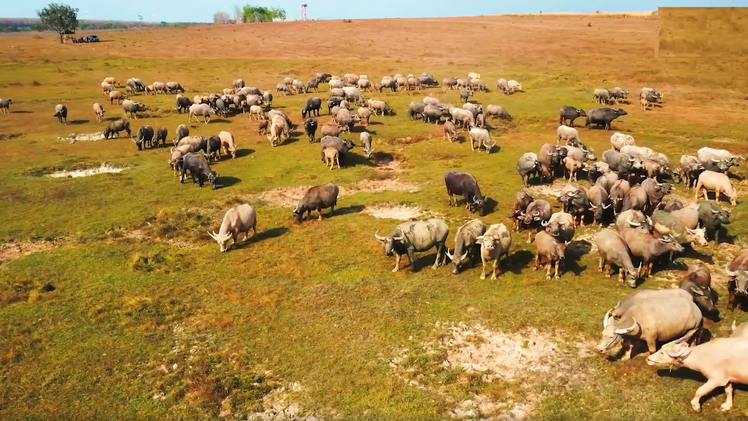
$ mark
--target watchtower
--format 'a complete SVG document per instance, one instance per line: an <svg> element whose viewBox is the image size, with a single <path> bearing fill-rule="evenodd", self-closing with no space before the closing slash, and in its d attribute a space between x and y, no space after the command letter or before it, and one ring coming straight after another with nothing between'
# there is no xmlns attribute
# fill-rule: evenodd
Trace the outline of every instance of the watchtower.
<svg viewBox="0 0 748 421"><path fill-rule="evenodd" d="M306 21L307 19L307 3L302 3L301 6L301 19L302 21Z"/></svg>

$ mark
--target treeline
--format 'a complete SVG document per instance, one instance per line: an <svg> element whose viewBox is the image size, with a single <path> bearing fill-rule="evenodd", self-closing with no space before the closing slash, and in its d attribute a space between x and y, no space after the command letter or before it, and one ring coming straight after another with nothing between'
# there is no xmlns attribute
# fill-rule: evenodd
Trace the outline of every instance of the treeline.
<svg viewBox="0 0 748 421"><path fill-rule="evenodd" d="M279 21L285 21L287 17L286 12L283 8L277 7L254 6L248 4L242 7L236 6L233 7L233 16L230 16L228 12L220 11L214 13L213 20L213 24L257 23Z"/></svg>
<svg viewBox="0 0 748 421"><path fill-rule="evenodd" d="M158 22L118 21L90 20L83 20L78 22L77 30L104 30L119 29L142 28L154 28L183 27L195 25L205 25L205 23L190 22L176 23L169 23L164 21ZM0 18L0 33L34 31L41 31L43 28L39 19L25 18Z"/></svg>

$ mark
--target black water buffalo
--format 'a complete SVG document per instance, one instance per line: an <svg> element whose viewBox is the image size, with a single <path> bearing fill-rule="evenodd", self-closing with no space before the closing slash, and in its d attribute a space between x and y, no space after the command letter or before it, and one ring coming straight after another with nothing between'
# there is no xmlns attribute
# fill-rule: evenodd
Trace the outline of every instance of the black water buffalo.
<svg viewBox="0 0 748 421"><path fill-rule="evenodd" d="M307 100L305 105L302 109L302 118L306 118L307 115L312 116L319 116L319 111L321 107L322 101L321 97L313 97L308 99Z"/></svg>
<svg viewBox="0 0 748 421"><path fill-rule="evenodd" d="M710 231L714 233L714 240L716 244L719 244L719 232L723 225L730 224L730 211L723 209L713 202L703 202L699 204L698 211L699 224L707 230L707 236Z"/></svg>
<svg viewBox="0 0 748 421"><path fill-rule="evenodd" d="M333 107L338 106L345 100L345 98L338 96L333 96L328 99L327 103L328 109L328 114L332 114L331 111Z"/></svg>
<svg viewBox="0 0 748 421"><path fill-rule="evenodd" d="M560 108L560 112L559 125L567 125L568 120L570 127L574 127L574 119L581 117L586 117L587 115L584 110L576 108L572 106L565 105Z"/></svg>
<svg viewBox="0 0 748 421"><path fill-rule="evenodd" d="M183 158L182 163L180 183L184 184L185 173L189 171L193 181L193 183L197 183L202 188L206 180L211 184L212 190L217 188L216 182L219 176L217 172L212 171L206 158L200 154L194 153L187 153Z"/></svg>
<svg viewBox="0 0 748 421"><path fill-rule="evenodd" d="M206 156L209 161L215 160L219 160L221 155L221 141L220 137L216 135L217 136L212 136L207 139L207 147Z"/></svg>
<svg viewBox="0 0 748 421"><path fill-rule="evenodd" d="M595 108L588 111L586 119L585 127L594 124L607 130L611 130L611 124L613 120L621 116L628 115L625 110L617 108Z"/></svg>
<svg viewBox="0 0 748 421"><path fill-rule="evenodd" d="M133 141L137 146L138 150L142 150L146 143L150 149L153 145L152 141L154 136L154 130L150 125L146 125L139 128L135 138Z"/></svg>
<svg viewBox="0 0 748 421"><path fill-rule="evenodd" d="M304 126L305 132L308 136L309 138L309 142L311 143L315 141L315 136L318 126L317 120L314 118L310 118L306 120L305 119Z"/></svg>
<svg viewBox="0 0 748 421"><path fill-rule="evenodd" d="M189 98L184 96L178 96L176 100L176 104L174 109L178 111L181 115L182 112L188 112L191 105L193 105L193 101Z"/></svg>
<svg viewBox="0 0 748 421"><path fill-rule="evenodd" d="M453 205L453 195L462 195L466 208L473 212L479 212L480 216L485 216L485 199L481 194L477 181L471 174L452 171L445 173L444 178L450 205ZM458 202L454 200L454 206Z"/></svg>
<svg viewBox="0 0 748 421"><path fill-rule="evenodd" d="M168 133L168 130L164 127L160 127L156 132L156 133L154 141L154 145L158 146L160 144L165 144Z"/></svg>
<svg viewBox="0 0 748 421"><path fill-rule="evenodd" d="M310 217L313 210L317 210L319 214L319 220L322 220L322 209L327 208L331 209L331 216L334 212L334 208L337 204L337 200L339 189L335 184L329 182L324 184L312 187L307 191L296 207L293 212L293 217L296 222L301 222L306 212Z"/></svg>
<svg viewBox="0 0 748 421"><path fill-rule="evenodd" d="M128 137L131 137L131 133L130 124L128 120L124 119L120 119L109 123L107 127L104 129L103 134L105 139L108 139L116 134L119 138L119 132L124 131L127 133Z"/></svg>

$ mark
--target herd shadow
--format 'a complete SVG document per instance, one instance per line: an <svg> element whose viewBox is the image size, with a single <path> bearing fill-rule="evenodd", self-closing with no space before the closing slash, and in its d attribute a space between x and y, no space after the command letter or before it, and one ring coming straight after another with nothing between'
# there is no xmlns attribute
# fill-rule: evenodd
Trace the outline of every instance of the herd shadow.
<svg viewBox="0 0 748 421"><path fill-rule="evenodd" d="M256 151L253 149L248 148L244 149L237 149L236 152L236 158L240 158L243 157L248 156L254 153Z"/></svg>
<svg viewBox="0 0 748 421"><path fill-rule="evenodd" d="M363 205L353 205L348 207L340 208L336 208L334 214L335 215L343 215L354 214L362 212L365 208L365 206Z"/></svg>
<svg viewBox="0 0 748 421"><path fill-rule="evenodd" d="M14 114L33 114L33 111L23 110L16 110L11 112Z"/></svg>
<svg viewBox="0 0 748 421"><path fill-rule="evenodd" d="M86 119L82 119L80 120L73 120L68 122L68 124L75 125L79 125L89 123L90 120Z"/></svg>

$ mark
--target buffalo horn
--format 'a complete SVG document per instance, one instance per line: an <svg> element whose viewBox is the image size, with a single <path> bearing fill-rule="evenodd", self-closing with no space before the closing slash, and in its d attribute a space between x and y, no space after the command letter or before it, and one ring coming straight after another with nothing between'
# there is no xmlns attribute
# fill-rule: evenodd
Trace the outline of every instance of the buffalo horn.
<svg viewBox="0 0 748 421"><path fill-rule="evenodd" d="M386 241L386 237L379 236L378 234L378 230L377 230L374 235L377 240L380 241Z"/></svg>
<svg viewBox="0 0 748 421"><path fill-rule="evenodd" d="M642 225L640 223L636 223L632 221L630 215L627 219L627 223L632 226L634 227L638 227Z"/></svg>
<svg viewBox="0 0 748 421"><path fill-rule="evenodd" d="M615 333L619 335L625 335L630 333L636 328L637 324L636 319L632 316L633 323L630 327L621 329L617 329L616 328Z"/></svg>

